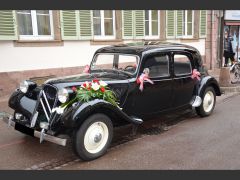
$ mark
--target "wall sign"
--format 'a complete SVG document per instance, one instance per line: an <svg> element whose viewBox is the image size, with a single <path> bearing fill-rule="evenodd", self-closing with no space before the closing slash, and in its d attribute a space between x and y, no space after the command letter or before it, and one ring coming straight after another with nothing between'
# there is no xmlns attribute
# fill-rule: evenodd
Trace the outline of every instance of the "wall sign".
<svg viewBox="0 0 240 180"><path fill-rule="evenodd" d="M226 10L225 13L224 19L227 20L240 20L240 11L238 10Z"/></svg>

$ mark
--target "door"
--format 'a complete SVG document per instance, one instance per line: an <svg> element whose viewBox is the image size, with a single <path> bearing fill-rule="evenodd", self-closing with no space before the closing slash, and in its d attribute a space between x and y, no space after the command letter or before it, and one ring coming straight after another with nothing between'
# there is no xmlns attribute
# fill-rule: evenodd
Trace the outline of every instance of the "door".
<svg viewBox="0 0 240 180"><path fill-rule="evenodd" d="M172 103L171 99L172 97L172 81L170 67L170 54L166 54L160 53L152 54L151 52L151 55L147 55L143 58L140 70L139 75L144 71L144 69L148 68L149 72L149 78L153 81L154 85L146 81L144 81L143 91L139 91L139 84L136 84L136 87L132 94L134 98L133 108L133 112L137 115L141 115L142 116L154 114L167 109L171 107Z"/></svg>
<svg viewBox="0 0 240 180"><path fill-rule="evenodd" d="M183 106L189 104L193 96L195 83L193 79L191 78L192 72L193 62L193 58L191 54L187 52L174 52L172 56L174 62L173 63L173 69L174 73L173 77L173 91L174 97L173 104L173 108L175 108Z"/></svg>

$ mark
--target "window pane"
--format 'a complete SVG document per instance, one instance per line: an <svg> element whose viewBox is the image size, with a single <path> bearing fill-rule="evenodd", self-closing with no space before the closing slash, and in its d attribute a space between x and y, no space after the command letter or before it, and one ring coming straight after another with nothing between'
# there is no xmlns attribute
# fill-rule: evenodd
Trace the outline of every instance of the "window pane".
<svg viewBox="0 0 240 180"><path fill-rule="evenodd" d="M110 10L105 10L104 13L104 18L113 18L113 12Z"/></svg>
<svg viewBox="0 0 240 180"><path fill-rule="evenodd" d="M31 11L29 10L18 10L17 13L22 13L26 14L29 13L30 15Z"/></svg>
<svg viewBox="0 0 240 180"><path fill-rule="evenodd" d="M174 69L175 75L190 74L192 72L191 65L189 58L185 55L174 55Z"/></svg>
<svg viewBox="0 0 240 180"><path fill-rule="evenodd" d="M145 35L149 35L149 21L145 21Z"/></svg>
<svg viewBox="0 0 240 180"><path fill-rule="evenodd" d="M158 22L156 21L152 21L152 35L158 35Z"/></svg>
<svg viewBox="0 0 240 180"><path fill-rule="evenodd" d="M100 10L93 10L93 17L100 17Z"/></svg>
<svg viewBox="0 0 240 180"><path fill-rule="evenodd" d="M188 23L187 30L187 35L192 35L193 34L192 31L192 23Z"/></svg>
<svg viewBox="0 0 240 180"><path fill-rule="evenodd" d="M152 20L158 20L158 11L156 10L152 10Z"/></svg>
<svg viewBox="0 0 240 180"><path fill-rule="evenodd" d="M94 31L94 35L101 35L101 22L100 18L93 18Z"/></svg>
<svg viewBox="0 0 240 180"><path fill-rule="evenodd" d="M37 19L38 31L38 35L51 35L50 19L49 16L43 15L37 15Z"/></svg>
<svg viewBox="0 0 240 180"><path fill-rule="evenodd" d="M49 10L36 10L36 13L39 14L44 14L48 15L49 14Z"/></svg>
<svg viewBox="0 0 240 180"><path fill-rule="evenodd" d="M149 20L149 11L147 10L145 10L145 20Z"/></svg>
<svg viewBox="0 0 240 180"><path fill-rule="evenodd" d="M154 56L149 56L146 60L146 64L145 62L144 68L148 68L149 70L149 77L153 77L168 76L169 74L169 56L167 55L158 55Z"/></svg>
<svg viewBox="0 0 240 180"><path fill-rule="evenodd" d="M105 35L113 35L113 20L111 19L105 19L104 23L105 31Z"/></svg>
<svg viewBox="0 0 240 180"><path fill-rule="evenodd" d="M33 35L32 22L31 18L31 14L17 14L18 26L20 36L21 35Z"/></svg>
<svg viewBox="0 0 240 180"><path fill-rule="evenodd" d="M192 22L192 10L188 10L187 12L187 16L188 22Z"/></svg>

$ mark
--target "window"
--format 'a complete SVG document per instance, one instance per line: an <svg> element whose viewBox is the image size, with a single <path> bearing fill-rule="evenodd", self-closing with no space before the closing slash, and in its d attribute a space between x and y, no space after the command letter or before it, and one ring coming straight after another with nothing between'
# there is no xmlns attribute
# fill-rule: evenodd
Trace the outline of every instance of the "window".
<svg viewBox="0 0 240 180"><path fill-rule="evenodd" d="M135 55L127 54L117 54L119 53L111 54L106 54L100 53L96 55L93 62L91 66L91 70L98 70L102 71L103 69L106 70L120 70L126 72L130 74L134 74L136 72L138 65L139 61L139 57Z"/></svg>
<svg viewBox="0 0 240 180"><path fill-rule="evenodd" d="M192 37L193 35L193 11L191 10L185 10L183 13L183 36L186 37Z"/></svg>
<svg viewBox="0 0 240 180"><path fill-rule="evenodd" d="M93 19L94 37L96 39L114 39L115 37L115 17L114 12L116 11L108 10L93 10Z"/></svg>
<svg viewBox="0 0 240 180"><path fill-rule="evenodd" d="M46 10L18 10L17 13L18 28L19 30L20 40L52 40L53 38L53 28L52 15L52 11Z"/></svg>
<svg viewBox="0 0 240 180"><path fill-rule="evenodd" d="M175 54L174 57L174 71L175 75L186 75L191 74L192 70L190 59L189 60L188 56L180 54Z"/></svg>
<svg viewBox="0 0 240 180"><path fill-rule="evenodd" d="M155 10L145 10L145 34L146 38L158 38L159 36L159 11Z"/></svg>
<svg viewBox="0 0 240 180"><path fill-rule="evenodd" d="M149 77L151 78L158 77L169 76L169 56L167 55L153 55L155 56L151 56L147 57L144 67L145 68L149 68Z"/></svg>

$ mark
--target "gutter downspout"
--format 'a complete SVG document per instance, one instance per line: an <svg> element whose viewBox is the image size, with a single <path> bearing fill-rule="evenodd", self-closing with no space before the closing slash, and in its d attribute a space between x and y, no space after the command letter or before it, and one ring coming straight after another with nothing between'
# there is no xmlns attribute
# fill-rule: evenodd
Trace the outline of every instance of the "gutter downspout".
<svg viewBox="0 0 240 180"><path fill-rule="evenodd" d="M212 66L213 60L213 49L214 35L214 10L212 10L211 17L211 51L210 66L210 70L212 70L213 64Z"/></svg>

